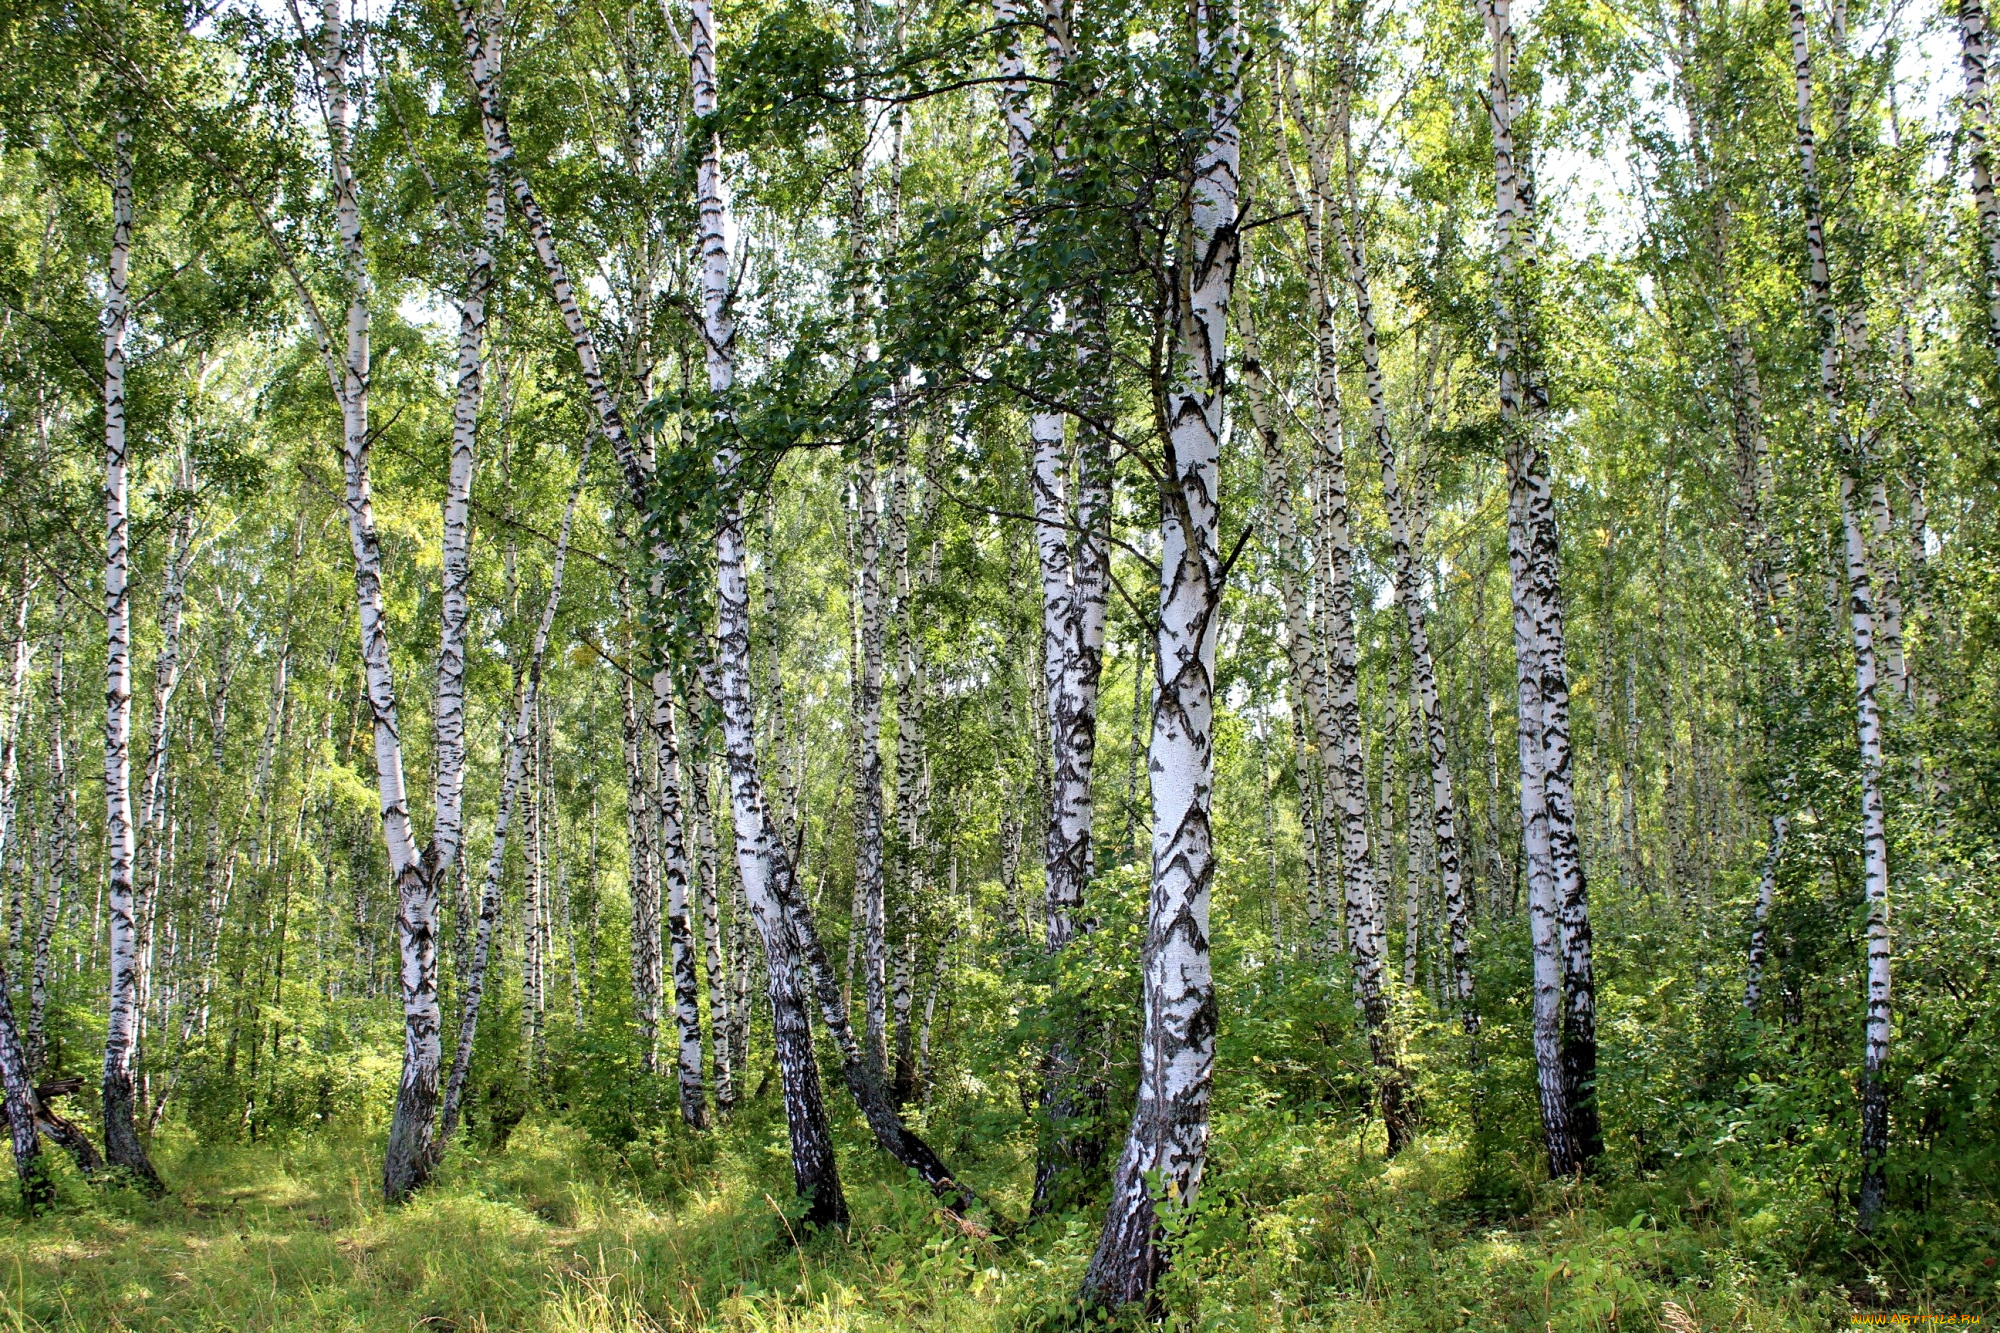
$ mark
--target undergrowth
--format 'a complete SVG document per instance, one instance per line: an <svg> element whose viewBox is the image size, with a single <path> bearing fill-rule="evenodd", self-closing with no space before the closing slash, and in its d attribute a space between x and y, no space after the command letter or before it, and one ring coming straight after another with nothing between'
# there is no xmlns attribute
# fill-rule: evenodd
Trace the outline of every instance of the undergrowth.
<svg viewBox="0 0 2000 1333"><path fill-rule="evenodd" d="M843 1155L854 1224L845 1235L799 1235L784 1206L788 1171L782 1120L769 1107L753 1107L708 1140L645 1139L616 1154L563 1122L524 1123L497 1154L455 1149L436 1184L411 1205L391 1211L378 1202L379 1143L364 1134L307 1136L285 1146L204 1147L169 1134L157 1146L174 1191L161 1201L65 1179L63 1208L0 1237L0 1327L25 1333L119 1330L544 1330L548 1333L624 1333L629 1330L843 1333L848 1330L1018 1330L1060 1328L1095 1237L1096 1216L1080 1209L1004 1238L953 1223L850 1134ZM1184 1330L1817 1330L1847 1327L1854 1303L1871 1304L1865 1263L1845 1283L1780 1242L1805 1222L1781 1197L1714 1162L1564 1187L1541 1184L1459 1141L1428 1137L1389 1163L1374 1140L1267 1107L1227 1115L1200 1207L1174 1222L1180 1259L1164 1288L1166 1324ZM1008 1142L975 1162L975 1175L1003 1210L1023 1212L1024 1146ZM1978 1268L1945 1305L1908 1292L1910 1311L1964 1314Z"/></svg>

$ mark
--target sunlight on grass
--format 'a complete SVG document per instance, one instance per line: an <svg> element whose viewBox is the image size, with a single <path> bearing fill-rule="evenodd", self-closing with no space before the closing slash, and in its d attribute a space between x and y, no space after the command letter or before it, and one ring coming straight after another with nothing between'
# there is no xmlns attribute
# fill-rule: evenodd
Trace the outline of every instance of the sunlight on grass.
<svg viewBox="0 0 2000 1333"><path fill-rule="evenodd" d="M65 1180L63 1211L0 1237L0 1333L198 1330L454 1330L460 1333L853 1333L1035 1329L1060 1316L1095 1241L1095 1214L1064 1214L1005 1244L940 1224L925 1193L860 1151L846 1154L855 1225L844 1238L813 1237L794 1247L769 1168L766 1126L746 1122L714 1137L707 1160L643 1180L585 1135L561 1125L523 1125L503 1154L454 1153L434 1187L399 1211L383 1208L374 1189L375 1143L330 1137L283 1148L208 1149L162 1140L176 1192L158 1203ZM1607 1186L1554 1191L1525 1215L1485 1216L1464 1202L1470 1182L1466 1145L1443 1138L1421 1141L1392 1164L1353 1137L1254 1115L1242 1120L1182 1238L1182 1258L1165 1283L1170 1328L1275 1333L1293 1330L1650 1330L1667 1299L1706 1329L1826 1329L1845 1304L1777 1276L1754 1248L1769 1216L1709 1204L1700 1219L1652 1224L1690 1184L1659 1182L1648 1210Z"/></svg>

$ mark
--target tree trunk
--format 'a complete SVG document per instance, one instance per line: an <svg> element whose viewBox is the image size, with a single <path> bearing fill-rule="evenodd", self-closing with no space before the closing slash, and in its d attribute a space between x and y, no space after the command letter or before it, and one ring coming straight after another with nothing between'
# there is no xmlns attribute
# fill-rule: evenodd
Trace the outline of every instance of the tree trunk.
<svg viewBox="0 0 2000 1333"><path fill-rule="evenodd" d="M670 689L670 675L664 668L655 670L653 724L658 762L659 826L663 873L667 887L667 922L675 1000L680 1106L683 1122L695 1129L707 1128L708 1117L694 937L689 915L689 874L682 817L679 742Z"/></svg>
<svg viewBox="0 0 2000 1333"><path fill-rule="evenodd" d="M59 589L53 615L54 627L49 650L48 683L48 769L50 830L45 859L46 873L40 915L34 933L30 966L29 1007L24 1050L30 1077L41 1074L46 1058L45 1024L49 983L53 964L52 945L63 904L65 887L75 880L75 807L70 775L65 720L65 652L68 605L66 594Z"/></svg>
<svg viewBox="0 0 2000 1333"><path fill-rule="evenodd" d="M774 836L755 755L756 714L751 694L749 600L737 446L725 435L715 451L713 472L724 497L715 540L717 571L717 679L735 829L736 858L745 896L764 943L776 1054L782 1071L796 1191L807 1204L803 1220L809 1226L845 1226L847 1213L822 1096L793 931L783 904L789 861ZM735 370L728 217L719 134L711 133L702 147L698 176L703 328L711 405L725 426L730 422ZM715 20L708 0L693 0L690 48L694 116L704 125L717 106Z"/></svg>
<svg viewBox="0 0 2000 1333"><path fill-rule="evenodd" d="M1877 704L1873 598L1865 538L1856 509L1853 479L1844 475L1840 481L1849 610L1855 659L1858 743L1860 748L1864 892L1867 905L1867 1004L1865 1049L1862 1076L1862 1174L1859 1196L1859 1224L1864 1233L1874 1230L1886 1203L1886 1155L1889 1139L1887 1065L1891 1032L1891 941L1889 927L1889 880L1885 815L1882 790L1882 728Z"/></svg>
<svg viewBox="0 0 2000 1333"><path fill-rule="evenodd" d="M1788 817L1777 813L1771 819L1771 839L1760 878L1749 949L1744 1001L1745 1009L1754 1016L1761 1002L1764 965L1768 956L1768 920L1774 897L1778 869L1789 824Z"/></svg>
<svg viewBox="0 0 2000 1333"><path fill-rule="evenodd" d="M1809 295L1821 325L1820 382L1823 404L1838 460L1848 614L1855 657L1857 734L1860 755L1864 890L1868 907L1867 1008L1861 1094L1861 1179L1858 1202L1859 1226L1872 1232L1886 1204L1886 1156L1889 1134L1886 1069L1891 1031L1891 948L1886 830L1882 790L1882 733L1877 701L1876 610L1855 470L1861 452L1847 422L1841 355L1865 350L1865 326L1841 316L1835 304L1827 255L1813 123L1812 58L1803 0L1791 0L1789 18L1796 98L1796 141L1805 200Z"/></svg>
<svg viewBox="0 0 2000 1333"><path fill-rule="evenodd" d="M1989 342L2000 348L2000 201L1996 201L1993 177L1992 143L1993 113L1988 78L1993 36L1983 0L1959 0L1958 16L1963 70L1966 86L1964 108L1973 190L1982 241Z"/></svg>
<svg viewBox="0 0 2000 1333"><path fill-rule="evenodd" d="M477 424L483 398L483 358L487 299L495 282L494 257L504 225L504 199L497 176L490 174L481 234L473 248L460 307L457 386L443 515L441 618L435 713L434 829L420 866L422 882L405 902L399 894L399 940L405 1011L405 1062L385 1155L384 1195L394 1203L422 1185L432 1173L447 1136L438 1119L442 1050L436 957L439 890L459 864L463 838L463 796L466 758L465 641L471 578L470 497L476 471Z"/></svg>
<svg viewBox="0 0 2000 1333"><path fill-rule="evenodd" d="M1512 87L1514 41L1510 0L1483 0L1482 9L1493 51L1488 103L1494 146L1496 193L1495 345L1509 481L1509 560L1514 609L1524 854L1535 956L1535 1048L1545 1131L1552 1173L1565 1176L1583 1168L1602 1148L1595 1102L1594 992L1587 895L1575 830L1557 530L1548 464L1539 436L1548 404L1535 344L1537 285L1533 185L1518 156L1513 126L1520 102Z"/></svg>
<svg viewBox="0 0 2000 1333"><path fill-rule="evenodd" d="M0 869L4 866L18 839L19 743L26 716L26 688L31 649L28 637L28 622L34 579L23 588L15 618L15 634L10 657L3 739L0 739ZM7 946L19 952L24 943L23 877L17 876L9 924L10 930Z"/></svg>
<svg viewBox="0 0 2000 1333"><path fill-rule="evenodd" d="M1374 1066L1389 1153L1398 1152L1409 1137L1404 1095L1408 1080L1399 1063L1382 978L1385 948L1386 883L1377 885L1371 863L1365 749L1361 716L1353 586L1353 551L1345 476L1344 431L1338 376L1333 283L1325 256L1325 217L1333 208L1328 132L1311 127L1290 66L1281 66L1282 95L1308 146L1309 190L1300 190L1288 153L1279 155L1282 171L1306 226L1306 272L1313 315L1316 424L1311 497L1317 522L1319 611L1328 650L1321 720L1316 725L1327 812L1337 819L1343 878L1343 902L1353 979ZM1291 653L1312 652L1315 644L1308 636Z"/></svg>
<svg viewBox="0 0 2000 1333"><path fill-rule="evenodd" d="M716 1109L725 1114L735 1105L737 1095L733 1054L728 1036L731 1012L731 995L725 959L719 897L714 818L711 800L710 768L704 753L707 744L697 729L692 754L687 754L686 772L696 853L693 864L709 1002L709 1045L714 1071Z"/></svg>
<svg viewBox="0 0 2000 1333"><path fill-rule="evenodd" d="M1166 483L1163 487L1158 698L1149 752L1154 818L1152 874L1143 975L1143 1020L1137 1100L1125 1147L1115 1168L1106 1222L1081 1288L1085 1308L1114 1308L1151 1297L1168 1260L1157 1199L1177 1210L1193 1204L1205 1163L1217 1017L1210 958L1210 892L1215 869L1210 823L1214 766L1214 670L1224 578L1220 548L1219 459L1228 312L1238 254L1240 57L1235 8L1214 9L1204 0L1194 12L1200 74L1209 80L1207 141L1195 165L1190 218L1180 241L1185 287L1176 285L1177 365L1167 400Z"/></svg>
<svg viewBox="0 0 2000 1333"><path fill-rule="evenodd" d="M1394 561L1394 586L1403 617L1417 717L1430 765L1430 804L1432 845L1450 931L1454 999L1467 1035L1476 1035L1479 1026L1469 954L1470 908L1463 884L1457 833L1457 814L1438 687L1423 605L1420 540L1421 515L1412 511L1402 486L1390 429L1379 355L1379 342L1360 227L1361 215L1344 96L1340 123L1347 162L1347 211L1334 210L1359 324L1371 434L1376 444Z"/></svg>
<svg viewBox="0 0 2000 1333"><path fill-rule="evenodd" d="M623 742L627 784L628 883L631 919L630 938L630 975L634 1017L638 1032L641 1071L649 1078L657 1072L658 1030L663 984L659 910L653 851L652 787L646 755L646 737L641 728L633 677L629 672L621 678ZM628 629L628 657L635 663L639 656L639 631ZM621 580L621 598L627 609L628 628L631 622L629 580Z"/></svg>
<svg viewBox="0 0 2000 1333"><path fill-rule="evenodd" d="M561 594L575 512L589 466L591 447L587 440L565 510L551 566L550 584L528 656L526 680L511 729L507 733L506 760L494 830L464 989L456 1051L444 1092L432 1160L439 1154L456 1128L481 1010L494 928L500 911L502 870L509 829L527 763L527 751L539 694L541 667Z"/></svg>
<svg viewBox="0 0 2000 1333"><path fill-rule="evenodd" d="M861 942L864 1001L864 1054L878 1078L887 1076L887 966L883 784L881 730L884 641L876 467L872 431L864 435L855 476L856 514L856 560L859 567L859 667L856 684L855 895L859 910L858 931Z"/></svg>
<svg viewBox="0 0 2000 1333"><path fill-rule="evenodd" d="M9 1125L24 1211L32 1215L42 1211L54 1202L54 1187L39 1156L37 1113L38 1105L27 1056L16 1026L9 996L10 990L4 969L0 969L0 1088L4 1089L5 1112Z"/></svg>
<svg viewBox="0 0 2000 1333"><path fill-rule="evenodd" d="M1078 421L1074 496L1068 484L1070 462L1063 415L1039 406L1029 414L1030 475L1042 596L1043 703L1049 730L1050 777L1044 839L1046 948L1055 954L1088 925L1080 914L1093 869L1094 807L1092 792L1106 620L1113 469L1108 442L1101 427L1103 388L1097 381L1109 368L1102 344L1102 313L1087 291L1074 312L1077 369L1088 404ZM1044 1066L1043 1112L1046 1118L1031 1211L1040 1216L1055 1204L1054 1192L1065 1175L1090 1176L1103 1149L1088 1126L1075 1126L1102 1105L1102 1087L1079 1067L1083 1031L1054 1032ZM1000 57L1001 101L1009 160L1017 190L1030 184L1035 124L1028 106L1028 79L1017 0L996 0L996 18L1013 29ZM1046 38L1053 75L1061 76L1074 35L1058 22ZM1032 242L1033 226L1024 221L1017 227L1017 241ZM1030 332L1023 343L1031 355L1040 349L1040 335ZM1051 149L1061 159L1065 148L1058 142Z"/></svg>
<svg viewBox="0 0 2000 1333"><path fill-rule="evenodd" d="M134 830L131 794L130 743L131 696L127 446L125 410L125 339L129 311L128 269L133 220L132 134L121 120L114 137L112 242L108 268L104 357L104 409L106 464L106 533L105 600L107 632L105 767L107 894L111 978L102 1095L106 1156L153 1193L164 1189L138 1135L134 1117L134 1043L139 993L139 959L134 894Z"/></svg>

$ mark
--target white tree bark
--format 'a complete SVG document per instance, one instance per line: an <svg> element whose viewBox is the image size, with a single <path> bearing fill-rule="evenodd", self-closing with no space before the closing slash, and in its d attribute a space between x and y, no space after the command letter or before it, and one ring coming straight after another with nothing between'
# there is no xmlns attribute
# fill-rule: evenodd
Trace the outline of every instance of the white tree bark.
<svg viewBox="0 0 2000 1333"><path fill-rule="evenodd" d="M10 654L5 716L0 725L0 802L0 867L4 865L18 835L19 744L26 714L26 685L32 649L28 636L28 624L34 581L30 580L22 589L15 615L15 632ZM10 946L18 950L22 945L22 916L19 883L17 879Z"/></svg>
<svg viewBox="0 0 2000 1333"><path fill-rule="evenodd" d="M1820 383L1822 400L1839 465L1848 612L1856 664L1857 733L1860 754L1864 885L1868 908L1867 1011L1863 1068L1859 1224L1864 1232L1873 1230L1885 1203L1889 1124L1885 1072L1891 1035L1891 949L1886 831L1881 791L1882 739L1877 699L1876 609L1859 488L1854 472L1862 451L1848 425L1842 357L1865 349L1865 328L1857 317L1844 320L1835 304L1826 247L1813 117L1813 61L1803 0L1790 0L1789 20L1796 98L1796 142L1805 201L1809 296L1820 323ZM1836 98L1836 129L1844 133L1842 109Z"/></svg>
<svg viewBox="0 0 2000 1333"><path fill-rule="evenodd" d="M1287 152L1279 155L1281 170L1305 225L1309 297L1314 319L1315 450L1312 464L1321 629L1327 644L1324 726L1319 737L1321 768L1327 780L1326 803L1338 824L1346 936L1357 1000L1367 1031L1390 1152L1399 1151L1409 1133L1402 1098L1407 1080L1398 1062L1382 978L1386 945L1386 883L1378 884L1371 859L1364 737L1360 711L1358 652L1353 595L1353 551L1345 470L1345 433L1338 376L1334 279L1326 257L1326 216L1337 207L1331 176L1331 126L1316 127L1308 117L1290 64L1280 63L1280 94L1307 143L1308 185L1301 190Z"/></svg>
<svg viewBox="0 0 2000 1333"><path fill-rule="evenodd" d="M1876 698L1877 668L1874 640L1875 618L1866 540L1856 508L1855 483L1845 475L1840 482L1848 600L1856 674L1857 731L1860 754L1864 894L1868 909L1865 1049L1862 1076L1862 1173L1859 1207L1861 1229L1872 1230L1886 1203L1886 1155L1889 1139L1887 1068L1892 1026L1888 855L1882 787L1883 759L1881 722Z"/></svg>
<svg viewBox="0 0 2000 1333"><path fill-rule="evenodd" d="M597 425L613 450L630 494L642 511L651 485L651 460L634 445L604 374L597 342L577 300L571 277L555 246L554 233L517 161L499 86L501 67L501 15L497 1L481 15L465 0L454 0L468 72L481 110L482 132L490 171L503 182L507 182L554 295L559 314L576 352Z"/></svg>
<svg viewBox="0 0 2000 1333"><path fill-rule="evenodd" d="M775 837L755 754L756 717L750 679L749 590L738 473L742 462L733 439L723 436L715 449L714 472L724 497L715 542L718 581L716 683L720 703L736 844L736 859L747 905L763 939L777 1057L783 1079L796 1189L807 1205L803 1221L812 1226L844 1226L847 1214L811 1044L810 1024L793 927L784 908L782 877L790 871L785 851ZM703 145L697 177L705 362L713 409L725 427L730 420L735 371L735 327L731 309L729 232L731 227L719 135L711 130ZM717 108L715 17L709 0L692 0L690 47L694 118L703 123Z"/></svg>
<svg viewBox="0 0 2000 1333"><path fill-rule="evenodd" d="M1545 1134L1553 1171L1570 1175L1602 1150L1595 1106L1594 991L1586 889L1575 828L1559 566L1559 542L1548 463L1539 435L1547 404L1535 342L1537 284L1533 185L1518 154L1513 127L1521 102L1512 85L1514 39L1510 0L1483 0L1482 8L1493 52L1488 97L1494 148L1496 192L1495 343L1502 427L1506 434L1509 487L1509 554L1514 610L1518 697L1517 728L1522 761L1520 795L1535 963L1535 1046Z"/></svg>
<svg viewBox="0 0 2000 1333"><path fill-rule="evenodd" d="M655 859L653 852L652 784L647 757L647 740L641 726L633 676L629 672L621 678L623 745L627 782L628 884L631 918L630 943L630 974L634 1018L638 1028L641 1070L649 1076L655 1073L664 966L660 941L661 927ZM631 624L629 580L621 580L621 600L627 608L629 659L636 664L639 658L639 631Z"/></svg>
<svg viewBox="0 0 2000 1333"><path fill-rule="evenodd" d="M860 660L856 683L855 895L860 914L857 925L861 943L864 999L864 1053L878 1079L887 1075L887 997L883 771L881 751L881 729L885 626L881 590L880 520L873 435L869 431L862 443L855 476L856 520L855 525L859 607L858 642Z"/></svg>
<svg viewBox="0 0 2000 1333"><path fill-rule="evenodd" d="M131 705L128 468L125 402L125 341L129 311L129 258L133 224L132 135L122 121L114 133L112 240L107 275L104 347L104 412L106 479L105 611L107 628L105 767L107 893L110 987L102 1097L106 1159L154 1191L163 1188L137 1133L134 1117L134 1044L140 985L134 886L134 825L131 795L130 737Z"/></svg>
<svg viewBox="0 0 2000 1333"><path fill-rule="evenodd" d="M66 595L59 589L55 603L47 673L50 827L41 915L34 935L29 990L29 1012L23 1048L31 1077L42 1071L46 1054L45 1020L53 961L52 944L64 900L65 888L76 880L76 806L70 771L66 725L65 656L68 605Z"/></svg>
<svg viewBox="0 0 2000 1333"><path fill-rule="evenodd" d="M10 988L4 969L0 967L0 1092L4 1092L4 1109L7 1118L24 1211L32 1215L41 1211L54 1201L53 1185L39 1159L38 1106L28 1060L15 1023L10 997Z"/></svg>
<svg viewBox="0 0 2000 1333"><path fill-rule="evenodd" d="M1768 956L1768 919L1774 899L1777 875L1790 820L1781 813L1773 816L1771 822L1771 838L1760 878L1749 949L1744 1004L1746 1010L1754 1016L1761 1003L1764 966Z"/></svg>
<svg viewBox="0 0 2000 1333"><path fill-rule="evenodd" d="M892 904L898 927L890 1001L893 1026L892 1091L897 1106L909 1103L914 1072L911 1020L914 955L925 896L928 853L926 845L927 791L923 733L924 657L914 615L914 588L910 566L910 531L917 516L912 514L911 475L904 443L898 439L891 474L889 560L895 591L890 617L896 628L897 650L896 682L897 710L895 809L897 875Z"/></svg>
<svg viewBox="0 0 2000 1333"><path fill-rule="evenodd" d="M539 694L541 669L555 615L559 607L575 513L589 466L591 448L587 439L566 507L551 565L549 588L529 651L524 685L513 722L506 732L506 756L492 846L489 853L465 984L455 1058L443 1093L436 1143L440 1152L456 1128L482 1006L493 933L500 911L502 871L511 822L527 765L527 755Z"/></svg>
<svg viewBox="0 0 2000 1333"><path fill-rule="evenodd" d="M715 1103L719 1113L727 1114L737 1101L736 1074L729 1036L732 997L723 944L723 922L720 909L714 816L711 799L711 770L703 751L706 747L697 730L694 752L684 751L695 855L691 865L700 919L701 942L705 945L704 967L709 1001L708 1042L714 1069Z"/></svg>
<svg viewBox="0 0 2000 1333"><path fill-rule="evenodd" d="M2000 348L2000 201L1996 201L1992 154L1993 111L1989 78L1993 39L1984 0L1960 0L1958 11L1962 64L1966 87L1964 106L1965 126L1970 145L1971 179L1984 253L1984 283L1988 316L1988 340Z"/></svg>
<svg viewBox="0 0 2000 1333"><path fill-rule="evenodd" d="M1470 959L1470 907L1463 884L1457 830L1457 815L1435 668L1431 653L1423 603L1422 558L1418 536L1422 516L1412 513L1403 489L1389 424L1372 298L1363 244L1356 174L1343 96L1341 121L1347 168L1347 209L1335 211L1338 234L1346 259L1359 328L1371 434L1376 444L1394 561L1394 585L1403 616L1412 685L1430 769L1431 848L1436 862L1450 933L1454 999L1467 1035L1477 1034L1479 1024Z"/></svg>
<svg viewBox="0 0 2000 1333"><path fill-rule="evenodd" d="M681 1115L685 1124L695 1129L707 1128L708 1118L696 956L696 942L690 920L689 874L682 814L679 741L668 672L654 671L653 727L657 754L658 828L662 873L667 889L666 916L674 992Z"/></svg>
<svg viewBox="0 0 2000 1333"><path fill-rule="evenodd" d="M1185 286L1176 286L1177 350L1167 402L1167 475L1163 489L1158 698L1149 750L1154 819L1152 874L1143 975L1143 1008L1138 1093L1127 1141L1115 1168L1106 1222L1082 1286L1084 1306L1115 1308L1150 1296L1167 1260L1156 1199L1192 1205L1205 1163L1217 1017L1210 959L1210 893L1215 867L1210 823L1214 760L1214 669L1225 570L1220 551L1219 463L1228 313L1239 252L1241 58L1237 10L1200 1L1194 10L1197 74L1206 84L1207 138L1195 164L1189 215L1180 241Z"/></svg>

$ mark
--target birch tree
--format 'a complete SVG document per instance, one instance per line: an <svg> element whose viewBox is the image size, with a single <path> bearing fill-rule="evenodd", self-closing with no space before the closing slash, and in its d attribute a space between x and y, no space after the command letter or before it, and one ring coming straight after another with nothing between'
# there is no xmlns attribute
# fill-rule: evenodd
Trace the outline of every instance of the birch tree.
<svg viewBox="0 0 2000 1333"><path fill-rule="evenodd" d="M1114 1308L1149 1298L1165 1266L1160 1199L1182 1208L1193 1204L1206 1160L1217 1013L1210 961L1210 894L1215 868L1211 828L1215 657L1225 569L1220 547L1220 457L1228 312L1239 253L1241 34L1237 10L1201 3L1194 12L1194 67L1207 120L1187 184L1188 206L1178 243L1188 276L1175 290L1176 348L1168 406L1162 505L1157 698L1148 755L1153 805L1152 889L1147 918L1138 1094L1130 1129L1114 1172L1106 1222L1082 1285L1084 1306Z"/></svg>
<svg viewBox="0 0 2000 1333"><path fill-rule="evenodd" d="M112 226L104 322L103 412L105 443L106 556L104 580L107 633L105 763L106 848L110 989L102 1094L106 1159L153 1193L164 1188L139 1137L135 1121L134 1041L139 1015L139 950L134 887L134 824L131 791L131 620L129 582L129 465L125 407L126 343L129 315L129 265L133 226L132 133L122 113L114 127L111 192Z"/></svg>
<svg viewBox="0 0 2000 1333"><path fill-rule="evenodd" d="M1318 636L1324 643L1324 695L1314 727L1321 770L1328 780L1325 800L1337 818L1347 950L1378 1084L1378 1098L1391 1153L1401 1149L1409 1134L1404 1098L1407 1079L1398 1062L1383 981L1388 884L1378 880L1371 858L1364 730L1360 710L1359 660L1354 599L1354 550L1346 475L1346 435L1340 386L1335 318L1339 279L1326 253L1329 214L1339 206L1332 177L1333 122L1309 117L1290 62L1278 61L1279 96L1305 141L1308 173L1301 187L1287 149L1275 155L1306 235L1305 271L1311 307L1315 413L1309 490L1315 523ZM1323 669L1317 665L1300 682L1311 713L1311 677ZM1293 636L1294 661L1315 642Z"/></svg>
<svg viewBox="0 0 2000 1333"><path fill-rule="evenodd" d="M1535 342L1537 269L1533 183L1519 153L1513 129L1523 101L1514 86L1515 37L1509 0L1483 0L1482 8L1492 53L1488 100L1495 168L1494 355L1498 370L1500 417L1507 450L1509 562L1517 669L1517 732L1520 760L1520 811L1534 957L1534 1044L1545 1135L1552 1172L1573 1175L1602 1151L1595 1100L1595 1010L1587 895L1574 822L1558 530L1548 462L1541 436L1548 400Z"/></svg>
<svg viewBox="0 0 2000 1333"><path fill-rule="evenodd" d="M1886 1202L1886 1156L1889 1138L1887 1062L1892 1031L1888 852L1882 788L1882 728L1876 692L1878 682L1876 600L1856 471L1862 449L1849 424L1845 358L1855 358L1865 345L1865 328L1858 313L1844 316L1836 305L1827 245L1814 117L1814 63L1803 0L1793 0L1788 15L1796 101L1796 143L1804 200L1808 296L1819 324L1819 391L1837 469L1847 616L1854 658L1864 896L1867 906L1866 981L1867 1003L1861 1089L1861 1178L1858 1202L1859 1224L1864 1233L1876 1227ZM1837 118L1836 134L1845 132L1844 115Z"/></svg>

